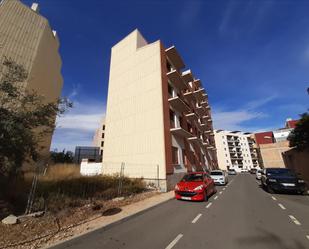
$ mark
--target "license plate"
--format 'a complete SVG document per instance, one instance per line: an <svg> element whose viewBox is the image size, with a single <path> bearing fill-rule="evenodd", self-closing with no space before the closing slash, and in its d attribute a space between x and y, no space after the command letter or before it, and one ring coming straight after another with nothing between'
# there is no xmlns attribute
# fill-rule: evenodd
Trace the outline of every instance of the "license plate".
<svg viewBox="0 0 309 249"><path fill-rule="evenodd" d="M181 197L181 199L186 200L191 200L191 197Z"/></svg>
<svg viewBox="0 0 309 249"><path fill-rule="evenodd" d="M283 186L295 186L295 184L293 183L282 183Z"/></svg>

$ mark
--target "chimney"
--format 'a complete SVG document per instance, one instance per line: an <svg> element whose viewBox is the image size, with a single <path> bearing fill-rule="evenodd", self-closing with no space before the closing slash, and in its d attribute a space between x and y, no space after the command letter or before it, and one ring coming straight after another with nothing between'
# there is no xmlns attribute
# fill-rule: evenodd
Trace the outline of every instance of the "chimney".
<svg viewBox="0 0 309 249"><path fill-rule="evenodd" d="M31 7L32 10L38 13L39 13L39 4L37 3L33 3Z"/></svg>

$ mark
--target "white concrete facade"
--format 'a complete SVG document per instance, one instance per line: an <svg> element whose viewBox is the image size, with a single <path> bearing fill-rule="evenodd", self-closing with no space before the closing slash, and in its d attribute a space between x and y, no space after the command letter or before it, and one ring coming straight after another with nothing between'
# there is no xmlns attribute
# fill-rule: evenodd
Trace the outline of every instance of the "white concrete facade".
<svg viewBox="0 0 309 249"><path fill-rule="evenodd" d="M249 170L252 168L259 168L258 157L254 140L252 138L251 134L247 134L237 131L233 131L215 130L215 139L216 143L219 168L223 170L234 169L239 173L242 169Z"/></svg>

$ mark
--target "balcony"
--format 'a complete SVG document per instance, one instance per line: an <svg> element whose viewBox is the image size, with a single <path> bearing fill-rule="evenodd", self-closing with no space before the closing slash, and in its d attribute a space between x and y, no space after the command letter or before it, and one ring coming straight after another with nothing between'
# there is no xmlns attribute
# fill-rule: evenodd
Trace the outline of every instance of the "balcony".
<svg viewBox="0 0 309 249"><path fill-rule="evenodd" d="M198 119L198 115L197 117L196 113L191 112L191 113L185 115L188 120L191 121L197 121Z"/></svg>
<svg viewBox="0 0 309 249"><path fill-rule="evenodd" d="M176 70L173 70L167 73L168 80L174 85L172 86L174 86L180 90L184 90L187 89L187 85L185 83L182 79L180 75Z"/></svg>
<svg viewBox="0 0 309 249"><path fill-rule="evenodd" d="M208 102L206 101L202 101L200 104L201 106L206 107L208 106Z"/></svg>
<svg viewBox="0 0 309 249"><path fill-rule="evenodd" d="M185 83L188 84L189 82L193 82L194 80L193 76L191 72L191 70L187 70L182 73L182 78Z"/></svg>
<svg viewBox="0 0 309 249"><path fill-rule="evenodd" d="M201 88L193 92L196 98L199 102L202 102L203 100L204 88Z"/></svg>
<svg viewBox="0 0 309 249"><path fill-rule="evenodd" d="M189 138L192 137L192 134L181 127L177 127L175 128L171 128L170 131L172 134L173 135L181 137Z"/></svg>
<svg viewBox="0 0 309 249"><path fill-rule="evenodd" d="M203 131L207 130L207 125L205 124L203 124L199 122L198 121L197 125L200 130Z"/></svg>
<svg viewBox="0 0 309 249"><path fill-rule="evenodd" d="M181 69L185 67L185 65L181 57L175 47L176 46L173 46L165 50L166 54L166 55L170 61L177 69Z"/></svg>
<svg viewBox="0 0 309 249"><path fill-rule="evenodd" d="M204 107L200 106L199 106L195 108L196 113L201 117L205 115L206 113L206 111Z"/></svg>
<svg viewBox="0 0 309 249"><path fill-rule="evenodd" d="M190 112L190 107L178 96L170 98L168 100L171 106L176 110L180 112L182 112L186 113Z"/></svg>
<svg viewBox="0 0 309 249"><path fill-rule="evenodd" d="M201 83L200 79L196 79L193 81L193 85L195 88L196 89L202 88L200 87L202 86Z"/></svg>
<svg viewBox="0 0 309 249"><path fill-rule="evenodd" d="M196 136L188 138L188 141L199 146L202 146L203 144L202 140L198 137Z"/></svg>
<svg viewBox="0 0 309 249"><path fill-rule="evenodd" d="M183 95L189 102L193 101L195 98L195 97L192 91L187 91L189 92L185 92Z"/></svg>

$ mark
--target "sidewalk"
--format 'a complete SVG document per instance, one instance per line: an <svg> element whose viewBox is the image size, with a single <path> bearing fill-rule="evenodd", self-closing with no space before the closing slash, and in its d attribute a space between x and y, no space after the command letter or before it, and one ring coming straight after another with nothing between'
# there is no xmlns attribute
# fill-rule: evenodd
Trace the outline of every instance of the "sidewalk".
<svg viewBox="0 0 309 249"><path fill-rule="evenodd" d="M122 207L122 211L119 213L112 216L103 216L74 228L74 229L69 232L73 234L69 237L65 239L43 248L50 248L54 246L58 245L64 242L78 237L94 231L95 230L104 228L107 229L111 226L118 224L125 221L130 218L162 203L174 198L174 191L169 191L171 192L164 193L142 200L138 202L127 205Z"/></svg>

